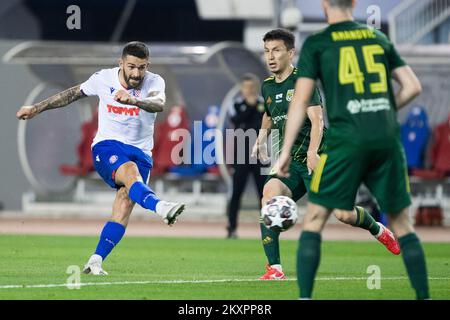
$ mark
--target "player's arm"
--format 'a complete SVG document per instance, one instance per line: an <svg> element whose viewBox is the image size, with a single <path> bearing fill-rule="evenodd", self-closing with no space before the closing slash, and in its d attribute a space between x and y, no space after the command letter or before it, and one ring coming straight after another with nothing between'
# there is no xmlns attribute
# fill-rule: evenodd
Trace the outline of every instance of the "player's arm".
<svg viewBox="0 0 450 320"><path fill-rule="evenodd" d="M258 144L262 144L267 142L267 138L270 133L273 123L271 117L265 112L262 119L261 127L259 131L257 142Z"/></svg>
<svg viewBox="0 0 450 320"><path fill-rule="evenodd" d="M257 139L254 146L253 145L252 153L252 157L257 157L264 163L265 163L269 160L267 152L267 138L270 133L273 123L271 117L265 112L262 119L261 127L259 131Z"/></svg>
<svg viewBox="0 0 450 320"><path fill-rule="evenodd" d="M153 91L149 93L148 97L141 99L134 97L124 90L119 90L116 94L114 98L117 101L124 104L136 106L150 113L161 112L163 111L165 103L165 94L158 91Z"/></svg>
<svg viewBox="0 0 450 320"><path fill-rule="evenodd" d="M406 65L394 69L391 74L393 79L397 81L400 87L399 91L396 93L395 98L397 109L400 109L406 105L410 102L422 92L422 87L419 80L412 69Z"/></svg>
<svg viewBox="0 0 450 320"><path fill-rule="evenodd" d="M20 108L16 114L17 118L23 120L27 120L32 118L38 114L44 111L59 108L66 106L75 101L86 96L80 88L80 85L78 85L73 87L52 96L47 99L35 104L31 106L24 106Z"/></svg>
<svg viewBox="0 0 450 320"><path fill-rule="evenodd" d="M278 175L284 177L288 177L289 175L290 156L291 150L299 131L303 124L308 106L315 87L315 81L310 78L301 77L296 81L295 92L289 107L283 146L277 166L276 170Z"/></svg>
<svg viewBox="0 0 450 320"><path fill-rule="evenodd" d="M323 136L323 131L324 125L322 107L319 105L314 105L307 108L307 115L311 122L310 138L310 142L309 147L307 153L307 160L308 172L311 173L314 169L317 163L320 158L317 153Z"/></svg>

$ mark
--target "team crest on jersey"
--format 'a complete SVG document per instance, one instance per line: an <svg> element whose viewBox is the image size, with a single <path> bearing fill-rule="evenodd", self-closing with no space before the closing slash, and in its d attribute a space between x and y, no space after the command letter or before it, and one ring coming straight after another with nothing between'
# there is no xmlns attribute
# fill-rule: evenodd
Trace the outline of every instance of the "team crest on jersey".
<svg viewBox="0 0 450 320"><path fill-rule="evenodd" d="M286 99L289 103L291 101L294 95L294 89L291 89L287 91L286 95Z"/></svg>
<svg viewBox="0 0 450 320"><path fill-rule="evenodd" d="M134 89L133 91L133 95L136 97L140 97L141 95L141 90L139 89Z"/></svg>
<svg viewBox="0 0 450 320"><path fill-rule="evenodd" d="M112 94L115 90L115 88L111 87L110 88L110 93Z"/></svg>
<svg viewBox="0 0 450 320"><path fill-rule="evenodd" d="M112 155L109 159L110 164L113 164L118 160L118 156L116 155Z"/></svg>
<svg viewBox="0 0 450 320"><path fill-rule="evenodd" d="M266 104L270 105L272 102L272 98L269 96L266 101Z"/></svg>

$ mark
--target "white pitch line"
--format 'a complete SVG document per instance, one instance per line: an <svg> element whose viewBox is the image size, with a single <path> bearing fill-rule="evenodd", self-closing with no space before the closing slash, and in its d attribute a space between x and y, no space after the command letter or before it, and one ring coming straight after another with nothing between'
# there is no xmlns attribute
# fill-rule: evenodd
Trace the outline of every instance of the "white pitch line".
<svg viewBox="0 0 450 320"><path fill-rule="evenodd" d="M144 281L130 281L108 282L91 282L75 284L72 283L68 284L46 284L24 285L1 285L0 289L18 289L41 288L69 287L96 286L123 285L136 285L159 284L192 284L213 283L236 282L266 282L258 279L217 279L215 280L166 280ZM367 277L318 277L316 281L344 281L367 280ZM394 281L399 280L407 280L407 277L385 277L380 280L390 280ZM429 280L450 280L450 277L435 277L433 278L429 278ZM297 281L296 277L284 280L278 280L281 281Z"/></svg>

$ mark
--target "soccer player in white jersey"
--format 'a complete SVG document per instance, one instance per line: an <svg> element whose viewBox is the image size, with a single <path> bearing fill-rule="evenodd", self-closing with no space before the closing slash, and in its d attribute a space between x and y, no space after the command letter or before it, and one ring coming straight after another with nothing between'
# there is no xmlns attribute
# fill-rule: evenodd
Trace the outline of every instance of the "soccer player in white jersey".
<svg viewBox="0 0 450 320"><path fill-rule="evenodd" d="M155 212L169 225L173 224L184 209L184 204L164 201L159 199L147 184L153 163L152 156L154 124L157 112L163 111L165 100L165 83L162 77L147 70L149 66L149 51L146 45L140 42L130 42L124 47L118 67L102 70L93 74L88 80L31 106L22 106L17 113L17 119L28 120L44 111L63 107L81 98L88 96L99 96L99 122L98 131L92 145L92 153L95 169L107 184L117 190L111 219L104 226L95 252L84 267L84 273L98 275L107 275L101 264L123 236L135 203Z"/></svg>

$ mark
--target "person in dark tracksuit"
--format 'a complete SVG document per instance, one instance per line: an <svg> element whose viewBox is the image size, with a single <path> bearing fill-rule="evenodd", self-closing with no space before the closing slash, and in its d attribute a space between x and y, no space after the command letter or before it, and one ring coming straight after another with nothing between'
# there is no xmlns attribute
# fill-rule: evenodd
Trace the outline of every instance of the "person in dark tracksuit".
<svg viewBox="0 0 450 320"><path fill-rule="evenodd" d="M258 200L262 199L265 176L261 174L262 164L254 158L251 158L251 151L252 141L235 138L234 149L234 161L233 165L234 171L233 177L232 194L227 208L228 222L227 230L228 232L227 238L237 238L236 231L241 198L245 188L249 175L252 175L255 183L259 198ZM257 137L260 128L262 119L264 112L264 102L261 96L258 95L260 84L259 78L252 74L246 74L241 78L240 85L240 95L235 99L233 108L230 111L231 118L230 119L236 129L242 129L244 132L236 132L236 136L245 132L250 133L246 130L253 130Z"/></svg>

